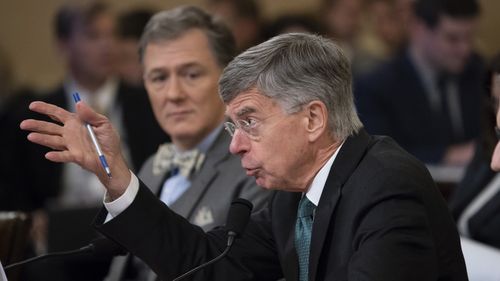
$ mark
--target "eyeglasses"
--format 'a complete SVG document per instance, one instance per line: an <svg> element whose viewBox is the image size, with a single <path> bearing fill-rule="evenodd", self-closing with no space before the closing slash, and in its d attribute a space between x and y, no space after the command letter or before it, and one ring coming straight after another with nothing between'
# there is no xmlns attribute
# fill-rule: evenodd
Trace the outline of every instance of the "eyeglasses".
<svg viewBox="0 0 500 281"><path fill-rule="evenodd" d="M264 118L260 119L249 118L245 119L239 119L234 122L224 122L225 129L230 135L232 138L235 134L237 129L242 130L250 139L254 140L258 140L261 136L260 127L263 121L278 116L285 117L298 112L295 108L301 108L303 105L297 105L290 108L289 110L293 111L293 113L289 113L285 115L280 114L278 112L271 114ZM285 120L285 118L280 118L280 120Z"/></svg>
<svg viewBox="0 0 500 281"><path fill-rule="evenodd" d="M258 128L260 124L261 123L254 119L249 119L249 121L241 119L235 121L235 123L231 122L224 122L225 130L233 137L236 131L236 129L240 129L252 139L255 140L259 138Z"/></svg>

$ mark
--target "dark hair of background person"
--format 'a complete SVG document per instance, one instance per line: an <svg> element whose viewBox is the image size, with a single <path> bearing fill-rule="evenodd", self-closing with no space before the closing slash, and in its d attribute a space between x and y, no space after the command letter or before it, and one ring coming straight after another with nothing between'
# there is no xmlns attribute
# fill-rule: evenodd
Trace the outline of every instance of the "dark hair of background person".
<svg viewBox="0 0 500 281"><path fill-rule="evenodd" d="M479 3L475 0L416 0L413 5L414 11L414 15L421 20L426 23L427 26L434 27L439 23L441 16L445 15L457 19L470 19L479 16L480 10Z"/></svg>
<svg viewBox="0 0 500 281"><path fill-rule="evenodd" d="M283 33L290 32L290 29L301 29L305 32L313 34L324 34L324 29L320 22L317 21L313 15L305 14L288 14L280 16L271 22L266 24L263 33L265 41L266 40ZM293 31L296 32L303 32L301 31Z"/></svg>
<svg viewBox="0 0 500 281"><path fill-rule="evenodd" d="M144 28L150 19L155 13L153 9L145 8L136 9L125 12L118 17L118 27L117 34L120 38L125 39L134 39L139 40L143 32Z"/></svg>
<svg viewBox="0 0 500 281"><path fill-rule="evenodd" d="M153 16L148 23L145 28L139 44L139 49L140 59L143 59L144 52L148 44L158 42L166 41L175 39L181 36L187 31L196 28L200 29L204 32L208 39L210 47L216 59L220 66L225 67L233 58L236 54L236 44L233 36L230 30L222 21L215 18L201 9L193 6L182 6L175 9L161 12Z"/></svg>
<svg viewBox="0 0 500 281"><path fill-rule="evenodd" d="M78 24L86 25L90 23L97 17L102 14L110 11L109 6L102 2L98 1L82 1L78 3L72 2L61 7L57 12L54 21L54 29L57 39L62 40L66 40L70 38L75 27Z"/></svg>
<svg viewBox="0 0 500 281"><path fill-rule="evenodd" d="M208 0L208 5L212 5L224 3L230 3L233 7L235 12L238 17L247 18L253 19L259 21L260 19L260 10L257 2L253 0Z"/></svg>

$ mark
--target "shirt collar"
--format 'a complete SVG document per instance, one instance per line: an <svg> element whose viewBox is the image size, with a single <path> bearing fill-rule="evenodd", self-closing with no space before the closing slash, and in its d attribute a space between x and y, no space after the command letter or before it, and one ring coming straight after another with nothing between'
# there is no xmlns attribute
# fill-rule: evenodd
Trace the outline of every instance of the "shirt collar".
<svg viewBox="0 0 500 281"><path fill-rule="evenodd" d="M310 187L306 193L307 198L316 206L318 206L319 202L327 180L329 174L332 166L339 152L343 145L343 141L342 143L335 152L325 164L319 171L314 178L312 183Z"/></svg>
<svg viewBox="0 0 500 281"><path fill-rule="evenodd" d="M210 134L203 139L203 140L197 147L201 152L206 153L208 150L212 145L217 137L221 131L223 127L223 125L221 124L215 128Z"/></svg>
<svg viewBox="0 0 500 281"><path fill-rule="evenodd" d="M409 51L409 55L410 59L413 63L414 66L417 73L421 78L425 88L429 91L435 84L436 81L437 71L428 63L420 56L416 52L415 48L410 48Z"/></svg>

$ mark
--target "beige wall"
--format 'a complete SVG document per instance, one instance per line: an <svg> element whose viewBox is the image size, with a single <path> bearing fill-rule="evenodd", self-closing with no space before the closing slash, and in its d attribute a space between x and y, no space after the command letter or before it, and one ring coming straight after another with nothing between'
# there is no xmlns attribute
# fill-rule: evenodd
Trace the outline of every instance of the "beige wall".
<svg viewBox="0 0 500 281"><path fill-rule="evenodd" d="M500 25L500 18L498 14L500 10L500 0L481 0L482 8L482 16L480 24L479 33L479 47L483 54L489 57L499 52L500 52L500 31L499 33Z"/></svg>
<svg viewBox="0 0 500 281"><path fill-rule="evenodd" d="M41 1L29 0L1 0L0 5L0 48L4 49L13 64L14 74L17 84L25 85L43 89L50 88L61 80L63 73L63 67L54 44L51 30L52 18L56 9L65 0L45 0ZM500 9L500 0L482 0L483 10L483 17L480 29L480 48L486 55L490 55L500 50L500 37L496 30L500 25L500 19L497 14ZM277 14L296 11L309 11L315 9L320 0L273 0L260 0L265 18L270 18ZM108 0L117 11L132 7L144 5L160 8L168 8L182 4L192 4L201 5L204 0L191 0L187 1L173 0Z"/></svg>

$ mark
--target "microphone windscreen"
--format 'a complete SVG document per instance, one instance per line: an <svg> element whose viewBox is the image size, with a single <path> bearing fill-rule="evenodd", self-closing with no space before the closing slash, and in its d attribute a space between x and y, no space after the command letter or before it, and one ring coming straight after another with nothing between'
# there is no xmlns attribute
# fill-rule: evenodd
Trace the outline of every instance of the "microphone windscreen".
<svg viewBox="0 0 500 281"><path fill-rule="evenodd" d="M128 252L125 249L113 241L110 240L104 237L101 237L96 239L92 241L90 245L91 247L91 251L94 256L101 257L110 257L120 255L124 255Z"/></svg>
<svg viewBox="0 0 500 281"><path fill-rule="evenodd" d="M229 232L233 232L237 235L241 234L248 223L253 206L252 203L247 200L240 198L234 200L231 204L228 214L228 216L226 224L226 228Z"/></svg>

